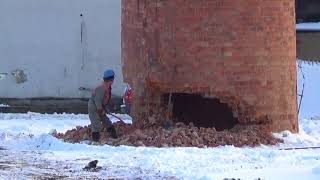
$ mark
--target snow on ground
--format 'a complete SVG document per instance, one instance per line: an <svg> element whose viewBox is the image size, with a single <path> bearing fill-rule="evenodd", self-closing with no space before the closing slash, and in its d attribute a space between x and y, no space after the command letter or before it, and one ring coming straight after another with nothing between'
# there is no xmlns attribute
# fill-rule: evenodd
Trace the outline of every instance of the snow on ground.
<svg viewBox="0 0 320 180"><path fill-rule="evenodd" d="M0 104L0 107L11 107L9 105L5 104Z"/></svg>
<svg viewBox="0 0 320 180"><path fill-rule="evenodd" d="M320 149L291 150L287 151L278 149L288 147L320 146L320 119L300 120L300 134L292 134L286 131L275 135L284 139L286 143L275 146L263 146L256 148L237 148L229 146L214 148L166 148L132 147L124 146L114 147L106 145L100 146L88 145L84 143L80 144L68 144L47 134L54 128L59 132L64 132L77 126L89 125L88 115L58 114L40 114L36 113L18 114L8 114L0 113L0 179L38 179L56 178L77 179L81 178L86 179L100 178L105 179L114 177L128 179L140 178L145 179L213 179L236 178L255 180L259 178L266 179L320 179ZM83 171L83 167L91 160L98 160L102 169L97 172ZM124 115L118 115L129 123L131 117ZM112 116L111 121L117 121Z"/></svg>

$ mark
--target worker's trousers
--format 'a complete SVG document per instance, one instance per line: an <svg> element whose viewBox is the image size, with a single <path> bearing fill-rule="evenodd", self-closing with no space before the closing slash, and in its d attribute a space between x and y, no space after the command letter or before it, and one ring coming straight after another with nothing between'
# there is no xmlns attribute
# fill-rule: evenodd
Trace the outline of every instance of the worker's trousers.
<svg viewBox="0 0 320 180"><path fill-rule="evenodd" d="M97 109L93 100L91 98L88 103L88 112L91 124L92 132L100 132L105 126L105 128L109 128L112 124L112 123L109 118L105 115L101 117L99 115L97 111Z"/></svg>

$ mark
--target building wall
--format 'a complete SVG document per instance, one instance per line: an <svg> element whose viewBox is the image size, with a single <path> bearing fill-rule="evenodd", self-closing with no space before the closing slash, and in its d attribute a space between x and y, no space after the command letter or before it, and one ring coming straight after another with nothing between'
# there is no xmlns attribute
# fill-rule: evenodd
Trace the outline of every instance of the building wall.
<svg viewBox="0 0 320 180"><path fill-rule="evenodd" d="M318 31L298 31L297 34L297 55L298 59L300 59L312 62L312 61L320 63L320 52L318 48L320 44L320 30Z"/></svg>
<svg viewBox="0 0 320 180"><path fill-rule="evenodd" d="M298 23L307 22L319 22L320 20L320 10L319 12L320 5L320 1L316 0L296 0L296 18Z"/></svg>
<svg viewBox="0 0 320 180"><path fill-rule="evenodd" d="M122 43L122 60L124 64L124 79L133 86L135 93L132 115L142 124L146 124L149 120L143 117L152 112L155 107L161 104L161 95L169 93L198 93L210 98L218 98L221 102L226 103L232 108L234 115L238 117L240 123L244 124L253 123L266 123L273 131L290 130L294 132L298 132L296 92L296 49L295 26L295 0L283 0L279 1L271 0L219 0L215 1L205 0L178 0L172 1L146 0L123 0Z"/></svg>
<svg viewBox="0 0 320 180"><path fill-rule="evenodd" d="M89 96L88 92L79 90L80 87L93 88L100 82L104 70L108 68L113 68L116 73L116 80L114 85L113 92L118 95L122 94L124 87L122 80L120 50L120 38L121 2L117 0L6 0L0 0L0 98L20 98L43 97L84 98ZM23 72L27 78L21 78L19 72ZM18 71L17 78L12 74ZM79 14L83 14L82 18Z"/></svg>

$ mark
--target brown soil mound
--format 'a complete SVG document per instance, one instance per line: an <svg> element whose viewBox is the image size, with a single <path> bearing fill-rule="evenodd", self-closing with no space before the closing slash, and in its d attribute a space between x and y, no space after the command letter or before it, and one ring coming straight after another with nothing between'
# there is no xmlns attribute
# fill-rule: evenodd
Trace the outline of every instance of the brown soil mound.
<svg viewBox="0 0 320 180"><path fill-rule="evenodd" d="M120 145L137 146L167 147L216 147L222 145L233 145L237 147L248 146L253 147L262 144L269 145L273 145L283 141L272 136L269 130L260 125L236 125L233 129L218 132L213 128L201 128L195 127L191 122L188 126L182 123L177 123L166 128L159 126L154 126L143 128L137 128L134 126L118 122L119 123L114 124L119 137L118 139L112 139L109 134L105 129L100 133L101 135L100 144L106 144L116 146ZM91 140L91 129L89 125L84 127L77 127L74 129L68 131L64 134L60 133L53 135L59 139L63 139L67 142L74 143L78 143L85 140Z"/></svg>

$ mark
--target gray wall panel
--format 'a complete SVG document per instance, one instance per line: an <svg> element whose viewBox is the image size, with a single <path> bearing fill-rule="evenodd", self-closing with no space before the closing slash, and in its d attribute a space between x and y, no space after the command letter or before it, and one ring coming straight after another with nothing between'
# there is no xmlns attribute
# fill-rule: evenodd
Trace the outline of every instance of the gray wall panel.
<svg viewBox="0 0 320 180"><path fill-rule="evenodd" d="M79 91L79 87L94 88L94 86L102 80L101 76L104 70L108 68L113 68L117 74L113 92L118 95L122 94L124 87L122 81L120 49L121 19L121 0L0 0L0 98L60 97L73 98L79 98L88 97L89 93L85 91ZM23 71L28 79L22 83L16 83L16 77L12 75L12 72L18 69ZM81 28L82 30L82 43L81 40ZM79 17L82 12L83 17Z"/></svg>

